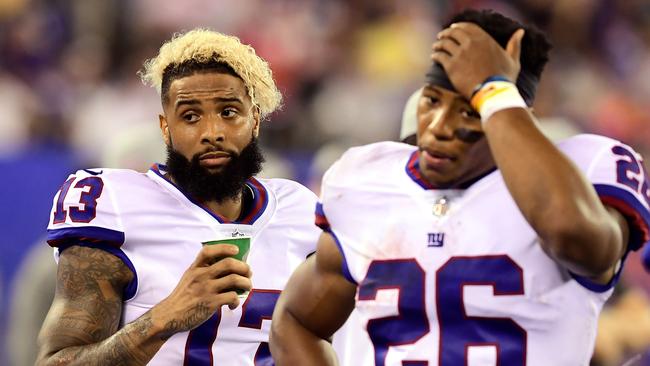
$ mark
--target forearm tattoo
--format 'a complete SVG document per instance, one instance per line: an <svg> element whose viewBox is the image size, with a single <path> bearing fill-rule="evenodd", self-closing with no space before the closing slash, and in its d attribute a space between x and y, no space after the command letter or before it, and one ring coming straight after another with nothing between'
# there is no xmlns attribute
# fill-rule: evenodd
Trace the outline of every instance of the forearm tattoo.
<svg viewBox="0 0 650 366"><path fill-rule="evenodd" d="M206 303L200 302L186 314L185 318L181 319L175 319L170 321L165 325L164 329L164 333L171 335L181 331L189 330L195 327L197 323L201 323L205 319L209 317L213 311L212 312Z"/></svg>
<svg viewBox="0 0 650 366"><path fill-rule="evenodd" d="M46 321L42 334L46 347L52 354L45 364L66 365L145 365L163 342L146 342L150 336L152 322L149 312L117 332L122 310L122 291L133 275L120 259L102 250L74 246L65 250L61 256L58 268L56 296L51 313L48 317L53 317L52 321Z"/></svg>

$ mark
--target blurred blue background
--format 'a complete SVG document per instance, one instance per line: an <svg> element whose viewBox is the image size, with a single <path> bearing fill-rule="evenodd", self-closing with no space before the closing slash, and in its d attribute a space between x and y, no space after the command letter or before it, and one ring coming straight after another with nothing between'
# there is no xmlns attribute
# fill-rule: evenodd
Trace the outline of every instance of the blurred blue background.
<svg viewBox="0 0 650 366"><path fill-rule="evenodd" d="M238 36L269 61L285 99L283 109L263 125L261 140L269 160L263 175L297 179L317 191L322 172L348 146L388 139L397 140L402 109L408 96L421 84L429 62L430 46L440 26L453 12L467 7L492 8L522 21L533 23L549 34L554 47L534 108L545 129L558 136L584 131L599 133L623 140L650 159L650 3L646 0L525 0L514 1L326 0L0 0L0 221L3 234L0 238L0 347L0 364L30 365L36 351L33 338L52 297L54 280L53 259L43 240L53 196L68 175L81 167L124 167L145 171L152 162L165 160L158 128L159 99L154 90L143 86L136 74L144 60L155 56L159 45L175 32L201 26ZM641 269L638 258L629 259L624 279L627 286L650 293L650 282Z"/></svg>

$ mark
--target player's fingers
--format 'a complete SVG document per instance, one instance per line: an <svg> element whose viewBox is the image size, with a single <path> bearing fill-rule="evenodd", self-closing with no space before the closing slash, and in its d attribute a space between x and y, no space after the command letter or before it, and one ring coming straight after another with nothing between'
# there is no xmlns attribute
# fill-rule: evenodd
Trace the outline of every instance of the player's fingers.
<svg viewBox="0 0 650 366"><path fill-rule="evenodd" d="M447 53L446 52L434 51L431 56L431 60L435 62L438 62L445 70L451 59L451 56Z"/></svg>
<svg viewBox="0 0 650 366"><path fill-rule="evenodd" d="M440 40L444 39L448 39L454 42L460 46L463 44L467 43L470 39L469 35L463 29L453 28L450 27L443 30L437 34L437 39Z"/></svg>
<svg viewBox="0 0 650 366"><path fill-rule="evenodd" d="M468 37L475 36L481 34L488 35L481 27L474 23L468 22L459 22L457 23L453 23L448 29L455 31L464 36L462 37Z"/></svg>
<svg viewBox="0 0 650 366"><path fill-rule="evenodd" d="M235 309L239 306L240 300L236 293L235 294L235 299L230 301L231 302L227 303L228 306L230 310L234 310Z"/></svg>
<svg viewBox="0 0 650 366"><path fill-rule="evenodd" d="M435 52L444 52L452 56L456 54L460 47L459 45L450 39L446 38L444 38L435 42L434 43L432 47L434 53Z"/></svg>
<svg viewBox="0 0 650 366"><path fill-rule="evenodd" d="M213 302L213 306L219 308L223 305L227 305L233 311L239 304L240 300L235 291L228 291L220 294L211 296Z"/></svg>
<svg viewBox="0 0 650 366"><path fill-rule="evenodd" d="M216 279L210 280L210 287L214 293L220 294L231 291L236 289L248 291L252 288L252 283L250 278L237 274L229 274L229 275Z"/></svg>
<svg viewBox="0 0 650 366"><path fill-rule="evenodd" d="M229 258L224 258L210 265L208 270L211 277L216 278L225 276L232 273L248 277L252 274L250 267L247 263L234 258L228 257Z"/></svg>
<svg viewBox="0 0 650 366"><path fill-rule="evenodd" d="M194 267L208 266L222 258L232 256L237 254L239 250L237 246L229 244L217 244L213 245L204 245L201 249L192 265Z"/></svg>

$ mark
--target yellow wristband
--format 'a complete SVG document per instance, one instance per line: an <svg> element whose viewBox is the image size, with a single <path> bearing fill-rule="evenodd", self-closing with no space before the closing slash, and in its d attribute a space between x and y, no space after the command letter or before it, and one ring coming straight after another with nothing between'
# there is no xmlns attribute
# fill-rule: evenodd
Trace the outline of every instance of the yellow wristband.
<svg viewBox="0 0 650 366"><path fill-rule="evenodd" d="M527 106L514 83L506 81L492 81L483 85L480 90L475 93L470 102L473 108L480 114L483 124L496 112L504 109L515 108L526 108Z"/></svg>

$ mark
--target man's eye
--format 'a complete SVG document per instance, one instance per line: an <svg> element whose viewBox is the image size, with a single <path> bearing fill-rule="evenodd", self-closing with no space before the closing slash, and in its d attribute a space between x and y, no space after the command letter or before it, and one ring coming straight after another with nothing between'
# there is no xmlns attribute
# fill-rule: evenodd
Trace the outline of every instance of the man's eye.
<svg viewBox="0 0 650 366"><path fill-rule="evenodd" d="M471 119L480 119L480 115L475 111L472 109L463 109L462 111L461 109L461 114L464 118Z"/></svg>
<svg viewBox="0 0 650 366"><path fill-rule="evenodd" d="M200 118L200 116L198 114L194 113L187 113L182 116L182 118L187 122L191 122L189 123L197 122Z"/></svg>
<svg viewBox="0 0 650 366"><path fill-rule="evenodd" d="M439 103L439 98L434 96L431 96L427 97L427 102L428 100L429 104L435 105L435 104Z"/></svg>
<svg viewBox="0 0 650 366"><path fill-rule="evenodd" d="M222 117L227 118L232 118L236 116L237 114L237 110L233 108L225 108L221 113Z"/></svg>

